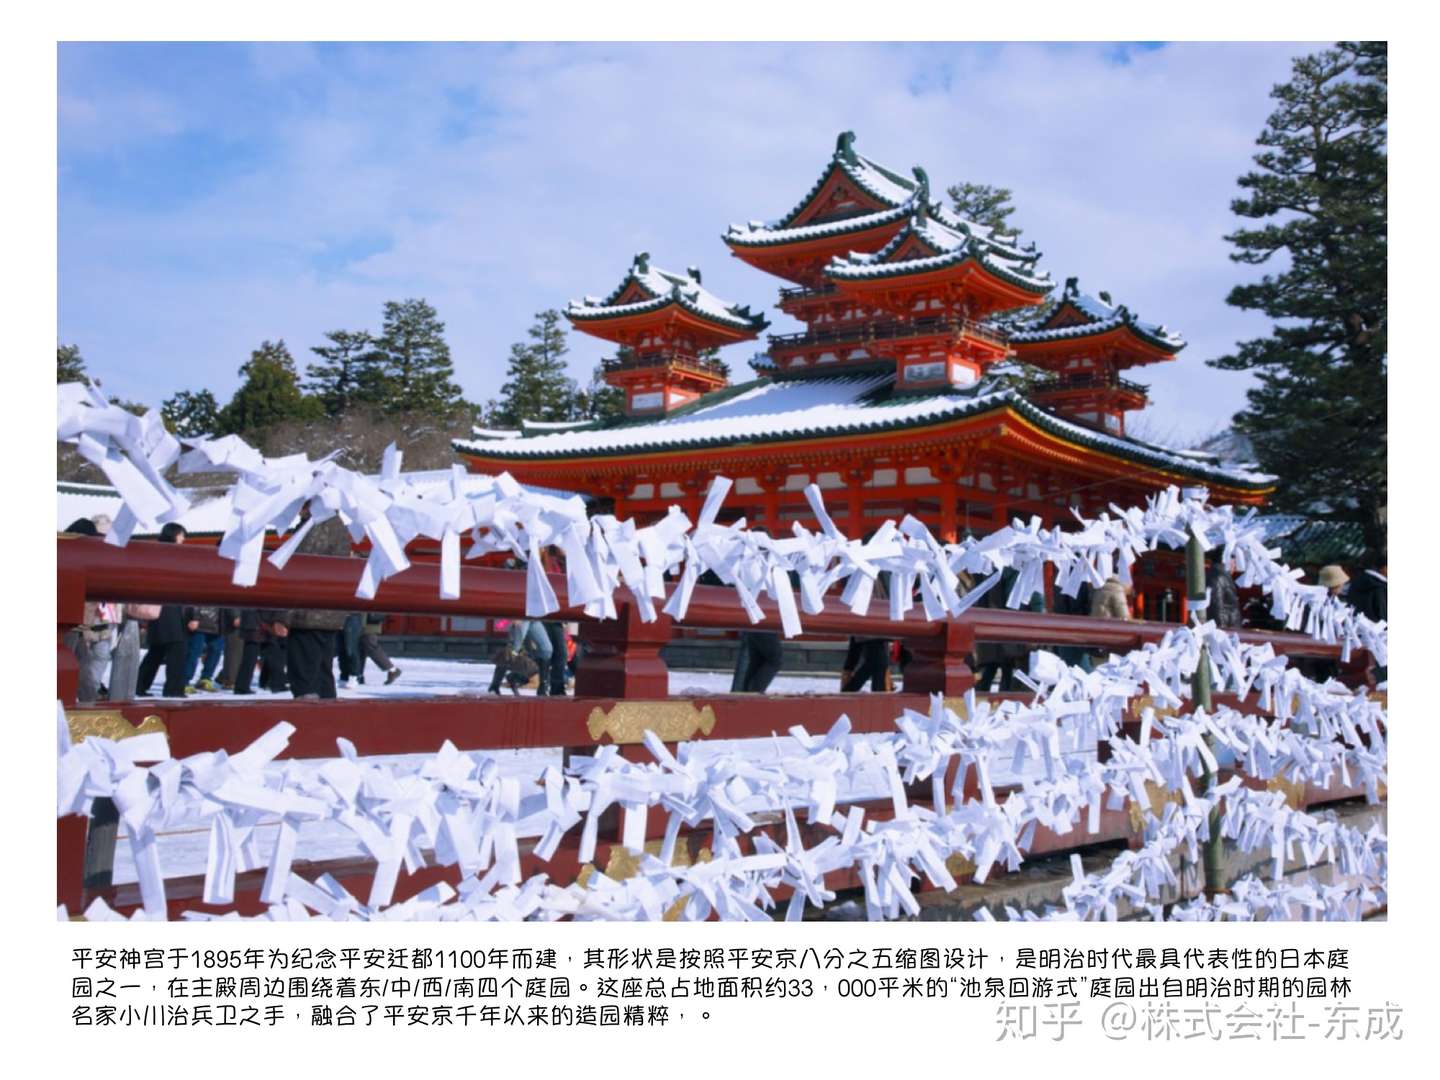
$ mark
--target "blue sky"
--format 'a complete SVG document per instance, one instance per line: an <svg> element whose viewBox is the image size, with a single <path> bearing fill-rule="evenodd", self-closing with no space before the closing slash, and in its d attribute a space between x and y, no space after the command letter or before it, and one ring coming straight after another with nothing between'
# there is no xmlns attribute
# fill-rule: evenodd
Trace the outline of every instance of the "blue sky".
<svg viewBox="0 0 1440 1080"><path fill-rule="evenodd" d="M511 342L522 339L535 311L612 288L639 249L667 268L697 264L720 296L768 309L777 333L790 327L772 307L779 282L733 259L718 237L728 223L783 214L820 174L840 130L855 130L859 151L900 171L921 163L937 187L965 178L1014 188L1018 223L1045 254L1041 265L1181 331L1191 343L1177 362L1137 373L1153 387L1146 433L1187 439L1218 429L1242 403L1248 376L1209 369L1202 362L1265 330L1266 320L1225 306L1226 291L1251 271L1231 263L1222 236L1237 225L1228 208L1271 104L1267 94L1306 45L1106 45L62 45L59 54L59 341L76 343L111 392L154 403L179 389L211 388L223 402L239 382L235 371L261 339L284 338L302 368L327 329L376 329L384 300L425 296L445 320L460 383L472 400L496 395ZM572 334L573 374L584 380L607 346ZM739 373L749 353L743 345L726 354Z"/></svg>

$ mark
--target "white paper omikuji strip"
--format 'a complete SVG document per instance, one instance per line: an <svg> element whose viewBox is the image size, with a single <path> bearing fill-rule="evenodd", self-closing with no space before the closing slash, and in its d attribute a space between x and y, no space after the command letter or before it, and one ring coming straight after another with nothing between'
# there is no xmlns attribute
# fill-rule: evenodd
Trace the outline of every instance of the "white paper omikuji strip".
<svg viewBox="0 0 1440 1080"><path fill-rule="evenodd" d="M964 722L936 696L927 715L905 709L890 736L856 739L843 716L824 737L793 728L794 748L762 761L682 743L673 754L651 735L652 763L628 762L610 745L573 758L565 774L552 767L533 786L500 776L493 760L446 745L423 765L403 768L359 761L344 739L334 761L288 762L279 777L265 771L294 731L282 723L237 755L199 754L142 768L136 740L66 743L59 764L60 812L86 812L95 796L114 798L136 841L146 914L163 919L166 904L154 830L179 809L195 808L216 818L206 896L230 897L235 869L251 867L249 838L261 814L280 814L287 829L325 818L345 825L380 864L370 896L363 902L331 882L322 897L287 870L294 846L277 844L264 889L273 917L382 918L658 918L769 918L779 884L797 889L782 917L799 918L806 903L825 903L824 872L853 866L864 884L871 919L913 914L915 883L954 888L944 860L957 853L975 864L974 880L983 883L996 863L1018 868L1036 828L1095 831L1100 808L1134 802L1148 819L1146 844L1096 875L1076 876L1058 918L1115 918L1122 902L1162 913L1154 901L1175 885L1170 853L1184 847L1193 861L1209 832L1209 810L1223 798L1222 834L1244 850L1267 850L1273 877L1295 856L1310 866L1327 860L1362 883L1359 892L1297 892L1283 882L1248 884L1214 906L1184 905L1184 918L1253 918L1294 910L1306 917L1345 918L1384 895L1388 873L1385 840L1285 806L1281 793L1243 790L1238 777L1199 796L1191 784L1214 759L1206 739L1232 751L1255 780L1359 781L1374 800L1386 778L1386 711L1369 696L1301 678L1267 647L1246 646L1210 625L1173 630L1161 642L1109 660L1089 673L1037 652L1029 674L1035 700L990 702L968 694ZM663 860L643 856L637 876L621 883L593 874L587 887L521 879L515 826L523 820L543 835L538 854L548 858L564 835L580 825L580 860L593 860L600 814L618 803L633 822L650 806L669 813ZM1224 709L1163 717L1147 707L1137 740L1120 732L1125 703L1143 688L1163 700L1194 673L1203 645L1218 658L1218 678L1269 687L1278 709L1274 719ZM422 844L431 847L438 863L462 868L462 888L401 905L389 904L400 872L422 866ZM878 770L889 778L894 820L867 821L860 807L836 807L840 781L860 770ZM693 867L668 866L679 827L707 822L713 827L713 861ZM1000 754L1040 762L1042 772L999 803L989 780L991 762ZM948 805L941 790L933 808L908 805L903 784L929 778L937 788L952 759L960 764ZM757 834L749 855L738 842L772 808L783 812L785 846ZM1065 757L1060 748L1108 739L1109 761ZM834 834L806 850L797 827L797 811ZM1180 796L1154 817L1147 784ZM972 766L979 782L980 800L960 802ZM152 740L144 749L159 756L165 746Z"/></svg>
<svg viewBox="0 0 1440 1080"><path fill-rule="evenodd" d="M289 530L307 504L314 523L338 514L356 541L367 537L373 546L356 595L370 599L385 579L409 566L403 547L419 535L441 542L441 596L458 597L459 535L472 537L467 556L505 550L528 563L526 615L538 618L559 609L537 553L553 545L566 552L569 599L595 618L615 617L617 591L625 589L645 621L656 618L655 602L682 621L694 583L708 569L732 586L753 623L764 617L755 600L768 592L778 600L784 634L794 636L803 628L799 612L819 613L826 589L844 581L840 601L859 613L868 612L876 577L887 572L892 618L912 605L912 583L918 585L927 619L958 616L979 598L956 590L959 570L992 580L1007 567L1018 575L1005 601L1016 608L1039 587L1046 563L1054 564L1056 587L1071 597L1085 581L1097 587L1113 572L1128 582L1133 559L1160 546L1179 547L1193 534L1236 566L1239 587L1258 586L1271 597L1273 614L1289 628L1341 646L1345 657L1361 646L1387 665L1388 626L1373 623L1318 585L1307 585L1267 547L1253 510L1205 506L1206 490L1168 488L1135 507L1077 521L1078 530L1043 529L1038 518L1015 522L983 538L943 546L914 517L884 524L868 542L843 537L826 511L819 488L811 483L804 491L821 527L817 534L796 523L787 538L714 523L731 481L717 476L694 524L675 506L658 522L644 527L603 514L587 520L583 501L529 492L504 473L477 490L418 488L399 472L400 453L391 446L378 479L342 468L329 456L313 462L300 455L269 460L235 436L180 442L166 432L155 409L139 417L106 402L98 392L79 383L60 386L57 438L72 444L105 471L125 502L106 541L123 546L137 525L150 529L181 516L189 503L162 475L178 459L179 471L233 473L231 521L217 550L235 563L234 583L254 585L266 530ZM293 536L269 559L282 567L299 541ZM801 605L791 595L791 574L801 581ZM678 574L679 581L666 600L664 580Z"/></svg>

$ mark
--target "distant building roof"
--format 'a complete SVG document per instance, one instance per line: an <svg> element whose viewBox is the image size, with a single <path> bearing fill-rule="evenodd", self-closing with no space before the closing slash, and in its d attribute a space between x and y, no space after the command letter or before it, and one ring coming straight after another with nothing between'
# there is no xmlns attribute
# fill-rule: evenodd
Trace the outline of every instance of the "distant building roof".
<svg viewBox="0 0 1440 1080"><path fill-rule="evenodd" d="M1186 343L1182 336L1163 325L1144 322L1124 305L1114 305L1106 292L1097 297L1080 291L1077 278L1068 278L1053 310L1032 322L1012 321L1009 336L1012 344L1023 345L1088 337L1124 327L1163 350L1172 353L1184 348Z"/></svg>
<svg viewBox="0 0 1440 1080"><path fill-rule="evenodd" d="M1061 438L1148 466L1156 466L1205 482L1218 482L1255 490L1267 488L1271 478L1247 470L1228 469L1181 455L1174 450L1108 434L1060 418L1033 405L1014 390L989 382L972 387L926 394L893 394L895 372L880 371L791 380L763 378L712 393L661 418L626 420L557 432L528 432L507 437L454 441L455 450L491 460L564 460L687 448L707 449L849 433L872 433L944 423L1010 407L1036 426Z"/></svg>
<svg viewBox="0 0 1440 1080"><path fill-rule="evenodd" d="M57 481L57 533L78 519L103 514L115 519L123 503L119 492L112 486ZM180 518L180 523L191 536L222 535L230 525L231 508L227 487L181 488L191 503L190 509ZM451 481L452 469L409 471L400 474L419 488L438 487ZM530 485L520 485L535 493L565 498L574 497L577 493ZM462 490L467 487L482 487L489 478L481 474L467 473L461 477ZM136 532L137 537L155 536L159 534Z"/></svg>
<svg viewBox="0 0 1440 1080"><path fill-rule="evenodd" d="M604 299L588 296L579 301L571 301L564 312L569 319L584 322L626 317L662 310L669 304L674 304L701 318L740 330L758 333L770 325L762 315L752 313L748 307L723 301L703 287L699 269L691 266L683 275L652 266L647 253L639 253L619 285Z"/></svg>
<svg viewBox="0 0 1440 1080"><path fill-rule="evenodd" d="M1054 288L1048 274L1034 271L1035 254L1014 255L1007 249L994 246L982 236L939 220L926 210L912 215L905 224L881 250L873 254L852 253L834 258L825 268L826 276L839 281L882 278L925 273L973 261L1003 279L1038 295Z"/></svg>
<svg viewBox="0 0 1440 1080"><path fill-rule="evenodd" d="M1367 546L1363 530L1358 523L1315 520L1299 515L1265 515L1256 520L1264 530L1266 541L1279 547L1284 561L1295 566L1315 566L1329 564L1354 564L1366 556Z"/></svg>

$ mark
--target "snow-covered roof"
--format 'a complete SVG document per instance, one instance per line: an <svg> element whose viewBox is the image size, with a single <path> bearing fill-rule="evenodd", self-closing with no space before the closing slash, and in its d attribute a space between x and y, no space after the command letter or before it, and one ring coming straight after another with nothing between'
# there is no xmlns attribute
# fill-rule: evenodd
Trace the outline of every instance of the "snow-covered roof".
<svg viewBox="0 0 1440 1080"><path fill-rule="evenodd" d="M854 233L902 221L930 200L925 171L917 167L910 178L854 151L854 133L846 131L839 136L831 160L808 191L788 213L771 222L751 221L745 224L732 224L722 238L732 246L751 247L774 246ZM856 188L882 205L878 209L859 212L821 223L793 224L822 190L835 172L843 174ZM928 206L929 212L948 225L989 241L997 251L1011 258L1038 257L1016 246L1016 237L962 218L939 203Z"/></svg>
<svg viewBox="0 0 1440 1080"><path fill-rule="evenodd" d="M103 514L115 520L123 501L116 489L110 486L59 481L57 485L57 531L61 531L80 518L89 518ZM185 494L191 501L191 507L179 520L186 532L194 535L223 533L230 525L230 503L224 488L183 489ZM137 536L158 535L158 531L148 534L136 532Z"/></svg>
<svg viewBox="0 0 1440 1080"><path fill-rule="evenodd" d="M788 228L760 222L753 222L743 225L732 224L724 235L725 241L733 245L749 247L775 246L815 239L852 234L891 224L901 223L912 210L909 202L893 208L831 221Z"/></svg>
<svg viewBox="0 0 1440 1080"><path fill-rule="evenodd" d="M1032 323L1017 323L1010 332L1010 341L1016 345L1035 344L1087 337L1126 327L1139 336L1171 353L1177 352L1187 344L1182 336L1162 325L1142 321L1124 305L1114 305L1106 292L1097 297L1080 291L1077 278L1068 278L1054 309ZM1081 316L1081 321L1072 321L1071 310Z"/></svg>
<svg viewBox="0 0 1440 1080"><path fill-rule="evenodd" d="M615 290L604 299L588 296L568 304L565 314L574 321L593 321L658 311L673 303L700 317L741 330L758 333L769 325L762 315L752 313L749 307L723 301L702 286L699 268L691 267L681 275L650 265L648 252L636 254L630 269ZM635 285L643 298L623 303L617 302Z"/></svg>
<svg viewBox="0 0 1440 1080"><path fill-rule="evenodd" d="M119 492L110 486L59 481L57 485L57 533L79 519L104 514L114 520L123 502ZM231 504L226 487L181 489L191 501L190 509L178 520L189 535L221 535L230 527ZM401 472L401 476L422 493L428 488L449 487L453 470L447 469ZM492 478L488 475L466 473L461 479L461 490L489 490ZM522 483L522 488L537 494L563 498L573 498L578 493ZM157 533L135 533L137 537L155 536Z"/></svg>
<svg viewBox="0 0 1440 1080"><path fill-rule="evenodd" d="M913 215L883 248L872 254L850 252L847 256L836 256L825 268L826 276L843 282L929 272L973 260L1002 279L1037 293L1048 292L1053 286L1048 273L1034 271L1033 265L1038 255L1025 254L1015 257L979 236L940 220L927 210ZM915 247L926 254L897 255L908 245Z"/></svg>
<svg viewBox="0 0 1440 1080"><path fill-rule="evenodd" d="M505 440L455 441L456 451L488 458L524 460L579 458L683 448L715 448L854 432L876 432L944 423L1008 407L1043 429L1072 442L1204 480L1255 489L1267 487L1270 477L1242 470L1226 469L1185 458L1168 449L1110 435L1059 418L1035 406L1015 391L991 382L976 387L925 394L892 394L894 372L871 372L787 380L766 378L718 391L663 417L580 430L530 435Z"/></svg>

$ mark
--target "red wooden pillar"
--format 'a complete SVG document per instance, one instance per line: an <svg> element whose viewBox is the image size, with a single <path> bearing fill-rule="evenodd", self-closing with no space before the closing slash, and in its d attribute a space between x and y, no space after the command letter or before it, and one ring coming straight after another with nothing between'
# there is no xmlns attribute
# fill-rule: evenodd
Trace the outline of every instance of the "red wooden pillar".
<svg viewBox="0 0 1440 1080"><path fill-rule="evenodd" d="M575 695L579 697L630 698L662 698L669 695L668 669L659 651L671 638L671 619L662 613L654 622L644 623L632 603L619 605L618 619L582 621L580 625L581 643L584 650L576 672Z"/></svg>
<svg viewBox="0 0 1440 1080"><path fill-rule="evenodd" d="M956 469L952 461L934 462L931 467L939 482L939 535L943 542L955 542L958 537L958 495Z"/></svg>
<svg viewBox="0 0 1440 1080"><path fill-rule="evenodd" d="M851 539L862 539L865 533L864 500L863 484L867 476L867 471L862 469L850 469L845 471L844 476L846 483L846 509L847 515L846 532Z"/></svg>
<svg viewBox="0 0 1440 1080"><path fill-rule="evenodd" d="M785 481L784 473L767 473L757 478L762 488L762 513L763 523L773 537L783 536L779 513L780 499L780 490Z"/></svg>
<svg viewBox="0 0 1440 1080"><path fill-rule="evenodd" d="M693 524L698 521L701 510L703 506L705 481L701 477L692 474L684 477L678 483L684 493L681 506Z"/></svg>
<svg viewBox="0 0 1440 1080"><path fill-rule="evenodd" d="M960 622L946 621L942 633L908 643L914 656L905 669L903 684L906 693L939 693L949 696L962 695L974 685L975 678L966 661L975 648L975 636L972 628Z"/></svg>
<svg viewBox="0 0 1440 1080"><path fill-rule="evenodd" d="M75 705L78 692L79 668L76 656L64 643L64 634L82 623L84 617L85 583L83 574L72 572L57 573L57 696L67 706ZM71 543L100 542L71 536L65 541Z"/></svg>
<svg viewBox="0 0 1440 1080"><path fill-rule="evenodd" d="M613 493L613 516L622 520L628 515L626 505L629 494L634 490L635 480L633 476L623 476L616 478Z"/></svg>

